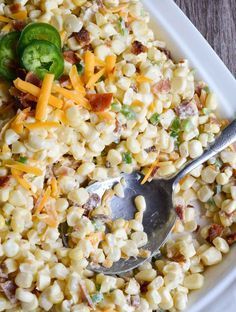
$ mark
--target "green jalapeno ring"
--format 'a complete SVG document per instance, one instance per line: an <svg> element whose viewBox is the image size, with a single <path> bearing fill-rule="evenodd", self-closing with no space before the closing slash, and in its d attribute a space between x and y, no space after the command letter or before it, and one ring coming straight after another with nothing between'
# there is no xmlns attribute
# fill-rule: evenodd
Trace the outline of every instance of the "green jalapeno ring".
<svg viewBox="0 0 236 312"><path fill-rule="evenodd" d="M18 67L17 60L17 55L16 48L18 40L19 40L20 34L20 33L15 31L7 34L3 36L0 40L0 76L5 79L8 80L12 80L16 78L16 68Z"/></svg>
<svg viewBox="0 0 236 312"><path fill-rule="evenodd" d="M28 71L34 72L40 79L43 79L46 73L50 73L55 75L55 79L60 77L64 70L64 59L62 54L60 50L56 46L51 43L47 41L39 40L33 40L24 50L21 57L21 62L24 68Z"/></svg>
<svg viewBox="0 0 236 312"><path fill-rule="evenodd" d="M55 45L58 49L61 49L61 38L59 33L56 28L55 29L52 25L45 23L29 23L23 30L20 37L18 45L18 50L20 55L21 55L26 47L34 40L44 40L50 42Z"/></svg>

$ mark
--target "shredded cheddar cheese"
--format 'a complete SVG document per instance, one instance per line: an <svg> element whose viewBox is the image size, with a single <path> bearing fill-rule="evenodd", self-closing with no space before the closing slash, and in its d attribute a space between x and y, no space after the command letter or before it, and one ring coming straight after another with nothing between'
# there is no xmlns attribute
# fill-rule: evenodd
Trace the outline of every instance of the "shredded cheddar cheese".
<svg viewBox="0 0 236 312"><path fill-rule="evenodd" d="M36 167L32 167L22 163L15 161L10 161L10 163L7 163L6 166L7 167L15 169L19 171L25 172L26 173L33 174L37 176L41 176L43 174L42 170Z"/></svg>
<svg viewBox="0 0 236 312"><path fill-rule="evenodd" d="M84 59L85 65L84 72L84 76L85 82L88 82L90 78L94 73L95 65L95 59L94 54L90 51L89 50L85 52Z"/></svg>
<svg viewBox="0 0 236 312"><path fill-rule="evenodd" d="M59 194L59 190L57 181L55 177L52 177L50 184L51 182L51 196L55 198L58 198Z"/></svg>
<svg viewBox="0 0 236 312"><path fill-rule="evenodd" d="M94 88L95 83L105 74L105 69L101 69L100 71L95 74L91 76L86 86L89 90L90 89Z"/></svg>
<svg viewBox="0 0 236 312"><path fill-rule="evenodd" d="M11 19L8 18L4 16L0 16L0 22L7 23L11 22Z"/></svg>
<svg viewBox="0 0 236 312"><path fill-rule="evenodd" d="M52 187L48 186L42 197L41 201L39 203L36 208L35 214L38 214L43 210L45 205L49 198L51 193L51 188Z"/></svg>
<svg viewBox="0 0 236 312"><path fill-rule="evenodd" d="M27 11L25 10L23 11L21 11L11 14L10 17L15 20L25 20L27 17Z"/></svg>
<svg viewBox="0 0 236 312"><path fill-rule="evenodd" d="M138 77L137 75L136 81L139 83L143 83L147 82L148 83L152 83L153 81L153 80L147 77L140 75Z"/></svg>
<svg viewBox="0 0 236 312"><path fill-rule="evenodd" d="M14 86L19 90L23 92L28 93L38 98L40 95L41 89L36 86L28 82L24 81L19 78L17 78L14 82ZM52 106L57 108L61 108L63 104L63 100L59 99L52 95L50 95L49 100L49 104Z"/></svg>
<svg viewBox="0 0 236 312"><path fill-rule="evenodd" d="M88 106L88 100L84 98L85 97L76 91L71 91L56 85L54 85L53 88L53 92L56 92L60 94L66 98L73 101L75 103L79 105L87 108Z"/></svg>
<svg viewBox="0 0 236 312"><path fill-rule="evenodd" d="M157 159L151 166L148 171L147 173L141 182L141 185L145 184L148 180L152 173L154 169L159 163L159 159Z"/></svg>
<svg viewBox="0 0 236 312"><path fill-rule="evenodd" d="M13 168L11 168L11 173L12 175L21 186L28 191L31 192L31 184L22 177L21 178L20 171L17 170Z"/></svg>
<svg viewBox="0 0 236 312"><path fill-rule="evenodd" d="M106 57L106 70L108 74L113 73L114 68L115 68L117 57L114 55L110 55Z"/></svg>
<svg viewBox="0 0 236 312"><path fill-rule="evenodd" d="M76 65L73 65L70 71L69 75L73 88L84 95L85 95L85 91L82 80L81 79L81 78L78 73Z"/></svg>
<svg viewBox="0 0 236 312"><path fill-rule="evenodd" d="M41 91L39 96L36 108L35 117L36 119L41 121L46 119L47 115L47 108L51 92L54 79L54 75L52 74L46 74L43 80L42 85Z"/></svg>
<svg viewBox="0 0 236 312"><path fill-rule="evenodd" d="M60 125L60 123L56 122L49 121L43 122L37 121L39 122L29 123L24 123L24 125L27 129L31 130L36 129L45 129L58 128Z"/></svg>

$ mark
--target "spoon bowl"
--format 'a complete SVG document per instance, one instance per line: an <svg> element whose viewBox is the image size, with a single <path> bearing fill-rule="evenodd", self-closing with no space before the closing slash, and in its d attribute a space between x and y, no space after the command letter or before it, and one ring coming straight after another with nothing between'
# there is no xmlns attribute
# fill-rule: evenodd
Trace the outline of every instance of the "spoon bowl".
<svg viewBox="0 0 236 312"><path fill-rule="evenodd" d="M144 195L147 207L144 213L143 222L144 230L147 234L148 238L148 242L143 248L150 251L150 257L157 255L160 248L166 240L174 225L176 218L173 202L174 190L180 180L194 169L220 152L231 144L236 140L236 119L230 125L225 128L222 132L208 148L197 158L191 161L175 176L169 177L169 180L161 179L153 179L151 182L141 185L142 177L139 173L135 172L129 175L121 175L120 177L101 182L97 182L87 187L88 192L98 194L101 198L105 191L110 189L124 177L127 185L125 191L125 197L122 199L115 196L111 203L112 209L112 219L122 218L128 220L133 218L136 211L134 204L134 198L139 195ZM94 266L90 263L89 269L99 272L110 274L120 274L136 268L147 260L147 258L131 258L127 260L122 259L114 263L111 268L106 268L102 266Z"/></svg>

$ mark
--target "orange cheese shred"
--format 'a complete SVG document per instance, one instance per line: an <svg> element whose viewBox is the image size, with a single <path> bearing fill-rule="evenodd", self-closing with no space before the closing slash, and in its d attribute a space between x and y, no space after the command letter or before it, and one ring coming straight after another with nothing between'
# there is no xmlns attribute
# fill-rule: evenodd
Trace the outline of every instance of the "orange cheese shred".
<svg viewBox="0 0 236 312"><path fill-rule="evenodd" d="M54 79L54 75L52 74L46 74L43 80L41 89L40 93L36 107L35 117L36 119L41 121L46 119L47 115L47 108L51 92Z"/></svg>
<svg viewBox="0 0 236 312"><path fill-rule="evenodd" d="M143 83L147 82L148 83L152 83L153 81L153 80L147 77L140 75L138 77L137 75L136 81L139 83Z"/></svg>
<svg viewBox="0 0 236 312"><path fill-rule="evenodd" d="M51 188L49 185L43 195L41 200L36 208L35 214L39 214L44 208L44 207L50 196L51 192Z"/></svg>
<svg viewBox="0 0 236 312"><path fill-rule="evenodd" d="M95 83L105 74L105 69L101 69L100 71L95 74L92 75L89 80L86 86L89 90L90 89L94 88Z"/></svg>
<svg viewBox="0 0 236 312"><path fill-rule="evenodd" d="M59 194L59 190L57 181L55 177L52 177L51 182L50 180L51 186L51 196L55 198L58 198Z"/></svg>
<svg viewBox="0 0 236 312"><path fill-rule="evenodd" d="M104 67L106 64L104 61L95 56L95 66L100 67Z"/></svg>
<svg viewBox="0 0 236 312"><path fill-rule="evenodd" d="M87 99L82 95L79 92L75 91L68 90L57 85L54 85L53 88L53 92L59 93L60 94L66 98L73 101L75 103L86 108L88 108L88 104L89 104Z"/></svg>
<svg viewBox="0 0 236 312"><path fill-rule="evenodd" d="M11 172L12 175L21 186L28 191L31 192L31 184L22 177L21 176L19 171L13 168L12 167Z"/></svg>
<svg viewBox="0 0 236 312"><path fill-rule="evenodd" d="M19 78L17 78L14 82L14 86L19 90L23 92L28 93L38 98L40 95L41 89L36 86L28 82L24 81ZM59 99L52 95L50 95L49 100L49 104L52 106L57 108L61 108L63 104L63 100Z"/></svg>
<svg viewBox="0 0 236 312"><path fill-rule="evenodd" d="M85 82L88 82L90 78L94 73L95 67L95 59L94 55L91 51L87 50L85 53L84 58L85 65L84 72L84 76Z"/></svg>
<svg viewBox="0 0 236 312"><path fill-rule="evenodd" d="M85 93L86 93L84 88L83 83L80 76L79 76L76 65L73 65L70 71L69 75L71 82L72 85L74 89L81 93L85 95Z"/></svg>
<svg viewBox="0 0 236 312"><path fill-rule="evenodd" d="M11 19L4 16L0 16L0 22L7 23L11 22Z"/></svg>
<svg viewBox="0 0 236 312"><path fill-rule="evenodd" d="M6 166L7 167L15 169L19 171L25 172L26 173L33 174L37 176L41 176L43 174L42 170L36 167L32 167L22 163L15 161L10 161L10 163L7 163Z"/></svg>
<svg viewBox="0 0 236 312"><path fill-rule="evenodd" d="M116 55L110 55L106 57L106 71L108 74L113 73L116 63L117 58Z"/></svg>
<svg viewBox="0 0 236 312"><path fill-rule="evenodd" d="M27 11L25 10L23 11L21 11L11 14L10 17L15 20L25 20L27 17Z"/></svg>
<svg viewBox="0 0 236 312"><path fill-rule="evenodd" d="M25 119L30 110L29 108L26 109L18 113L14 120L12 121L11 126L11 127L16 133L21 134L22 134L24 129L23 122Z"/></svg>
<svg viewBox="0 0 236 312"><path fill-rule="evenodd" d="M27 129L31 130L36 129L48 129L46 130L53 128L58 128L60 125L60 123L51 121L42 122L38 121L39 122L29 123L24 123L24 125Z"/></svg>
<svg viewBox="0 0 236 312"><path fill-rule="evenodd" d="M147 173L141 182L141 185L145 184L148 180L152 173L154 169L158 164L159 163L159 159L157 160L152 164Z"/></svg>

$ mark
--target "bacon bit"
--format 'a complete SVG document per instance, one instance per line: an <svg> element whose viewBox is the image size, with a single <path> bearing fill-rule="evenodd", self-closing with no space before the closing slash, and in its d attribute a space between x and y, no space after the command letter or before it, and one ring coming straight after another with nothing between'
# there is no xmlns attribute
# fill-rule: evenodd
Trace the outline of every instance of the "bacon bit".
<svg viewBox="0 0 236 312"><path fill-rule="evenodd" d="M41 88L42 84L42 82L33 72L29 72L26 74L25 81L30 83L40 88Z"/></svg>
<svg viewBox="0 0 236 312"><path fill-rule="evenodd" d="M8 300L13 304L15 304L17 301L15 294L17 287L15 283L13 281L9 280L8 281L1 283L0 282L0 287Z"/></svg>
<svg viewBox="0 0 236 312"><path fill-rule="evenodd" d="M21 4L19 3L15 3L11 5L10 4L9 10L10 8L11 13L16 13L20 11L21 9Z"/></svg>
<svg viewBox="0 0 236 312"><path fill-rule="evenodd" d="M17 76L18 77L23 80L25 80L27 73L27 71L25 69L21 68L17 68L16 72Z"/></svg>
<svg viewBox="0 0 236 312"><path fill-rule="evenodd" d="M193 101L187 102L189 101L184 101L186 102L182 102L179 106L178 105L175 109L176 114L178 115L180 119L185 119L191 116L197 115L198 113L198 109L196 103Z"/></svg>
<svg viewBox="0 0 236 312"><path fill-rule="evenodd" d="M18 101L18 106L23 109L25 108L29 108L29 107L33 109L36 107L37 99L37 98L30 94L26 93L24 93L20 91L16 88L15 87L11 87L9 91L12 96Z"/></svg>
<svg viewBox="0 0 236 312"><path fill-rule="evenodd" d="M90 35L88 31L83 27L78 33L75 33L74 31L73 35L77 41L82 47L87 46L89 45L90 41Z"/></svg>
<svg viewBox="0 0 236 312"><path fill-rule="evenodd" d="M169 50L165 48L158 47L159 50L165 54L167 58L172 60L172 56L170 50Z"/></svg>
<svg viewBox="0 0 236 312"><path fill-rule="evenodd" d="M10 180L10 176L1 176L0 179L0 187L3 188L7 186L8 186Z"/></svg>
<svg viewBox="0 0 236 312"><path fill-rule="evenodd" d="M65 60L70 63L74 65L74 64L78 63L79 60L75 52L70 50L68 51L64 51L63 54Z"/></svg>
<svg viewBox="0 0 236 312"><path fill-rule="evenodd" d="M149 290L148 289L149 282L143 282L140 286L140 291L141 293L145 293Z"/></svg>
<svg viewBox="0 0 236 312"><path fill-rule="evenodd" d="M131 306L135 307L139 307L140 303L140 296L138 295L133 295L135 296L131 296Z"/></svg>
<svg viewBox="0 0 236 312"><path fill-rule="evenodd" d="M152 146L150 147L145 149L146 152L148 153L152 152L156 152L157 150L156 146Z"/></svg>
<svg viewBox="0 0 236 312"><path fill-rule="evenodd" d="M208 237L205 239L209 242L212 243L212 242L216 237L221 236L224 228L222 228L224 227L218 224L212 224L209 229L208 232Z"/></svg>
<svg viewBox="0 0 236 312"><path fill-rule="evenodd" d="M184 215L184 211L183 206L179 205L178 204L175 208L176 213L181 221L182 220L183 220Z"/></svg>
<svg viewBox="0 0 236 312"><path fill-rule="evenodd" d="M82 294L83 300L84 298L87 302L90 308L91 307L93 309L95 309L95 307L91 298L87 290L85 283L81 280L80 279L79 283Z"/></svg>
<svg viewBox="0 0 236 312"><path fill-rule="evenodd" d="M171 258L170 258L171 260L179 263L181 262L185 262L186 260L185 256L180 253L181 252L176 252L176 254L175 252Z"/></svg>
<svg viewBox="0 0 236 312"><path fill-rule="evenodd" d="M113 94L111 93L106 93L102 94L88 94L87 96L91 106L92 111L95 112L100 112L106 110L106 109L110 108L111 102L112 102Z"/></svg>
<svg viewBox="0 0 236 312"><path fill-rule="evenodd" d="M12 24L14 30L18 31L22 31L26 24L24 21L20 20L14 20Z"/></svg>
<svg viewBox="0 0 236 312"><path fill-rule="evenodd" d="M86 210L86 211L90 211L96 208L98 205L101 199L100 198L96 193L94 193L90 195L88 201L84 204L82 208Z"/></svg>
<svg viewBox="0 0 236 312"><path fill-rule="evenodd" d="M165 79L161 80L157 83L153 85L152 90L152 91L154 94L165 93L169 92L171 88L170 80L168 79Z"/></svg>
<svg viewBox="0 0 236 312"><path fill-rule="evenodd" d="M64 88L69 88L67 87L71 86L70 79L68 75L62 75L59 79L60 85Z"/></svg>
<svg viewBox="0 0 236 312"><path fill-rule="evenodd" d="M236 232L233 233L226 236L226 240L227 242L230 246L236 242Z"/></svg>
<svg viewBox="0 0 236 312"><path fill-rule="evenodd" d="M116 119L115 124L115 126L114 133L119 134L120 134L122 130L122 126L118 119Z"/></svg>
<svg viewBox="0 0 236 312"><path fill-rule="evenodd" d="M132 53L136 55L140 55L139 54L147 52L147 47L145 46L140 42L136 40L132 43L131 52Z"/></svg>

